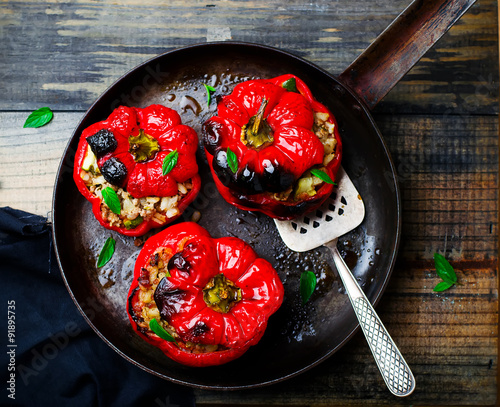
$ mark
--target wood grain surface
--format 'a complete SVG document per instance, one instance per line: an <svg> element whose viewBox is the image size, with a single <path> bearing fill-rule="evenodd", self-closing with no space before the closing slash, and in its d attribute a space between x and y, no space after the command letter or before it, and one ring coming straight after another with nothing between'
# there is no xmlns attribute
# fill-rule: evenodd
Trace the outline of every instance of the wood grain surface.
<svg viewBox="0 0 500 407"><path fill-rule="evenodd" d="M398 259L387 290L376 309L413 370L418 389L407 399L396 399L386 390L362 335L358 333L342 350L314 369L280 384L249 391L221 392L195 390L198 405L288 405L292 406L423 405L497 405L498 340L498 106L499 66L497 1L481 0L435 45L374 110L374 117L390 150L399 179L403 208L403 229ZM165 51L200 42L225 40L250 41L284 49L307 59L334 74L340 74L411 1L407 0L219 1L184 1L123 0L119 2L82 0L74 1L16 1L0 1L0 206L10 206L45 216L51 211L52 190L59 160L73 131L86 110L105 89L133 67ZM431 257L437 252L446 256L455 268L460 284L443 293L432 292L439 280ZM53 122L39 129L22 129L29 111L47 105L55 111Z"/></svg>

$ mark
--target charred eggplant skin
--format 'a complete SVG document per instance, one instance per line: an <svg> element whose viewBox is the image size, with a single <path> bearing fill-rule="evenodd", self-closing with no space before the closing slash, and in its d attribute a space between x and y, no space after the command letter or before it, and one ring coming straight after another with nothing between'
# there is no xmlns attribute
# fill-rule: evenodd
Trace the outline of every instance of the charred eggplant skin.
<svg viewBox="0 0 500 407"><path fill-rule="evenodd" d="M105 129L101 129L92 135L87 137L86 140L92 151L98 159L104 156L108 153L115 151L118 145L118 143L112 131Z"/></svg>

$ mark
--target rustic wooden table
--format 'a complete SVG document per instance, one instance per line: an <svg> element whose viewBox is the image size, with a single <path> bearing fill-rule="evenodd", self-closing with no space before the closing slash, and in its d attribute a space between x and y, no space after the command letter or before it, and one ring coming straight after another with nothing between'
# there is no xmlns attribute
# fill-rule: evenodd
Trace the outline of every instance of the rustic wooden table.
<svg viewBox="0 0 500 407"><path fill-rule="evenodd" d="M406 399L395 399L386 389L360 332L342 350L319 366L291 380L265 388L233 392L194 391L199 405L493 405L497 402L498 286L498 17L496 0L479 0L376 108L373 115L385 138L397 168L403 201L403 232L396 268L377 310L411 366L417 381L416 392ZM56 170L65 145L86 109L115 80L141 62L166 51L194 43L231 39L265 44L288 50L337 75L406 7L410 0L316 0L305 2L296 0L240 1L233 0L181 1L123 0L119 2L83 0L77 2L8 0L0 3L0 206L9 206L46 216L51 210L51 197ZM445 255L455 268L460 284L440 294L432 291L438 281L432 258L436 251ZM28 113L44 105L55 111L53 122L39 129L22 129Z"/></svg>

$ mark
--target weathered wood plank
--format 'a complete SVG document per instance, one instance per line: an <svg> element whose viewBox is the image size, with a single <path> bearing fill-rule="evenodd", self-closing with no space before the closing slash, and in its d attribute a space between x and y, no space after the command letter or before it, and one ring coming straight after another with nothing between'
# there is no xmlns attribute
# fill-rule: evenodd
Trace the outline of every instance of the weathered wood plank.
<svg viewBox="0 0 500 407"><path fill-rule="evenodd" d="M141 62L168 50L213 39L228 39L260 43L285 49L302 56L334 74L341 73L408 4L410 0L384 1L341 1L317 0L310 2L276 0L267 2L249 1L212 1L156 2L152 0L101 4L90 1L60 2L55 0L39 2L16 0L0 4L0 54L0 110L30 110L44 105L63 110L84 110L115 80ZM419 63L376 109L380 112L424 113L429 112L496 113L498 109L498 53L496 0L479 0L468 13Z"/></svg>
<svg viewBox="0 0 500 407"><path fill-rule="evenodd" d="M72 133L82 115L81 113L74 113L56 112L52 121L44 127L37 129L24 129L23 125L28 113L0 113L0 185L0 206L8 206L45 216L51 211L52 192L56 174L63 152Z"/></svg>
<svg viewBox="0 0 500 407"><path fill-rule="evenodd" d="M380 111L391 112L446 114L472 114L491 113L498 110L498 20L497 5L495 1L491 2L479 0L445 36L438 42L387 96L380 107ZM484 64L486 58L490 60L488 69ZM485 109L485 104L490 106L491 110ZM478 64L487 69L478 68Z"/></svg>
<svg viewBox="0 0 500 407"><path fill-rule="evenodd" d="M438 116L432 117L379 116L377 121L392 153L398 175L403 203L403 234L401 244L401 256L405 259L431 258L433 252L445 252L455 259L482 259L486 256L492 258L497 257L498 163L498 124L495 118L478 116L471 120L471 116Z"/></svg>

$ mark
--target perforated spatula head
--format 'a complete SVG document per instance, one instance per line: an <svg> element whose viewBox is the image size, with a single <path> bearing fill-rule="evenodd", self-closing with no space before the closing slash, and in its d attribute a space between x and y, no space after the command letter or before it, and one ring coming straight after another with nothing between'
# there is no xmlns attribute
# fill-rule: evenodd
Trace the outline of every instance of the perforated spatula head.
<svg viewBox="0 0 500 407"><path fill-rule="evenodd" d="M274 220L277 228L285 244L291 249L297 252L307 251L323 245L341 236L357 227L363 221L365 214L365 208L361 197L350 179L341 166L337 175L337 185L332 194L324 204L318 209L292 221L284 221Z"/></svg>

